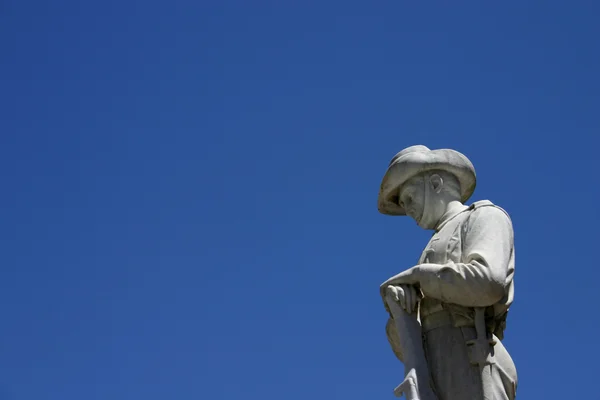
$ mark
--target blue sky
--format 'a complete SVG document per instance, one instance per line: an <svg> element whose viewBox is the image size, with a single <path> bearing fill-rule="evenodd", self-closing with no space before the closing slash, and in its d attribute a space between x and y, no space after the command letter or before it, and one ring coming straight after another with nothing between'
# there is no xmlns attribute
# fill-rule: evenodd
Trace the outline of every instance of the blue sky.
<svg viewBox="0 0 600 400"><path fill-rule="evenodd" d="M415 263L430 234L406 219L378 215L376 204L378 185L393 154L410 145L457 149L471 158L480 181L472 200L489 199L505 208L512 216L516 234L516 298L509 317L505 341L519 371L519 399L537 399L567 396L590 399L597 395L598 266L598 134L600 127L600 53L598 49L600 5L595 1L461 2L341 2L285 1L65 2L4 2L0 10L1 86L0 152L3 264L0 281L0 400L258 399L390 399L403 370L389 349L384 332L386 317L378 292L380 282Z"/></svg>

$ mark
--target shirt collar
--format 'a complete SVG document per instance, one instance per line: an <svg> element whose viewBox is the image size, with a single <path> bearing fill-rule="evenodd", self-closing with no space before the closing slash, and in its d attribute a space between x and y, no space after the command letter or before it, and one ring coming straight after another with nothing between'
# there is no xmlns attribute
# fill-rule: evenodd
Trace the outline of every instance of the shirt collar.
<svg viewBox="0 0 600 400"><path fill-rule="evenodd" d="M459 203L455 202L456 203L451 203L446 211L440 219L438 223L435 228L435 232L439 232L449 221L453 219L458 215L467 210L469 207Z"/></svg>

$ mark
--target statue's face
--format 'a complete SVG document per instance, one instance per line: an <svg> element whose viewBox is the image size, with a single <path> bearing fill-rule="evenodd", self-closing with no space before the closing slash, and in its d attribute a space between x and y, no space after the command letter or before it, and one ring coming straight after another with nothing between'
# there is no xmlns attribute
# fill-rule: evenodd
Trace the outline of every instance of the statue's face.
<svg viewBox="0 0 600 400"><path fill-rule="evenodd" d="M460 195L457 188L458 182L452 182L452 177L447 176L444 178L437 173L433 173L430 175L421 175L412 178L405 183L400 190L398 198L399 205L405 209L407 215L414 219L421 228L429 230L435 228L446 211L448 205L453 201L460 201ZM445 189L444 185L448 185Z"/></svg>
<svg viewBox="0 0 600 400"><path fill-rule="evenodd" d="M418 176L412 178L403 185L399 194L399 203L401 207L403 207L407 215L414 219L420 227L424 216L425 188L423 176Z"/></svg>
<svg viewBox="0 0 600 400"><path fill-rule="evenodd" d="M442 191L444 184L443 178L439 175L434 173L428 176L422 175L413 178L406 182L400 190L398 199L400 204L405 210L407 215L414 219L421 228L429 230L435 228L444 213L449 202L459 199L458 195Z"/></svg>

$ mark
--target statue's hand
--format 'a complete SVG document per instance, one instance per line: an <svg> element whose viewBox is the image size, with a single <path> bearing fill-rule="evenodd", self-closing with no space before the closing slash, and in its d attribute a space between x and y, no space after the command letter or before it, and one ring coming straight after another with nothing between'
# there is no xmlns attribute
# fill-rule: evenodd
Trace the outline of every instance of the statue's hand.
<svg viewBox="0 0 600 400"><path fill-rule="evenodd" d="M384 302L385 308L389 311L388 301L393 301L397 303L409 314L416 310L417 303L419 302L421 293L414 285L403 284L396 286L385 286Z"/></svg>

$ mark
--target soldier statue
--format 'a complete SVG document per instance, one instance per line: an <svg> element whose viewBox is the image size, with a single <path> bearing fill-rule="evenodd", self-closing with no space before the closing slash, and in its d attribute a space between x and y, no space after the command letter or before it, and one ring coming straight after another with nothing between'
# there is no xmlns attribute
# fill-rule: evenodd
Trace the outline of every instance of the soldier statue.
<svg viewBox="0 0 600 400"><path fill-rule="evenodd" d="M513 227L509 215L501 208L486 200L464 205L475 189L476 177L473 165L463 154L449 149L431 150L424 146L419 145L405 148L393 158L382 181L378 198L378 208L381 213L394 216L410 216L421 228L433 231L433 235L416 265L388 279L379 287L385 306L390 315L386 328L387 337L395 354L405 365L405 379L395 392L399 396L403 394L410 400L512 400L516 397L517 377L515 365L502 343L508 309L513 300L514 290L513 280L515 263Z"/></svg>

